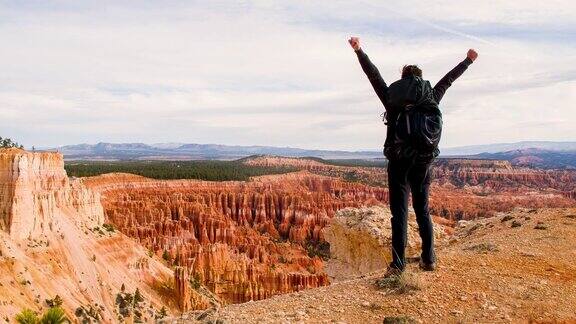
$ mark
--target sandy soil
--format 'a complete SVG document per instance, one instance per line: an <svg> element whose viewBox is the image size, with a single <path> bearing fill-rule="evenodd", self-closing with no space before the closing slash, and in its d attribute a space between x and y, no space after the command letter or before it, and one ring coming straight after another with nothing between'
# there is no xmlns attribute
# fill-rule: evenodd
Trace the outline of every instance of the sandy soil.
<svg viewBox="0 0 576 324"><path fill-rule="evenodd" d="M547 209L535 210L523 209L491 218L467 223L457 229L454 237L449 244L438 251L439 266L436 272L421 272L415 264L410 264L408 269L414 276L413 281L420 289L404 293L378 288L375 284L376 280L382 277L383 271L367 274L363 277L336 283L329 286L275 297L261 301L227 306L221 309L190 313L171 321L176 322L252 323L382 323L385 318L404 316L415 322L432 323L488 323L527 322L531 321L576 323L576 209Z"/></svg>

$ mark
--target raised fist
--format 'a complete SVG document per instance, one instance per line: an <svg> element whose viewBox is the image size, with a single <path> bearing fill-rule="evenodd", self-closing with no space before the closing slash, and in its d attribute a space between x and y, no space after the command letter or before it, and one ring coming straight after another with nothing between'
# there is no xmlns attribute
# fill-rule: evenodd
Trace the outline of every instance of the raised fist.
<svg viewBox="0 0 576 324"><path fill-rule="evenodd" d="M467 53L467 57L471 59L473 62L478 57L478 53L473 49L469 49Z"/></svg>
<svg viewBox="0 0 576 324"><path fill-rule="evenodd" d="M358 37L351 37L348 41L351 47L356 51L360 49L360 41Z"/></svg>

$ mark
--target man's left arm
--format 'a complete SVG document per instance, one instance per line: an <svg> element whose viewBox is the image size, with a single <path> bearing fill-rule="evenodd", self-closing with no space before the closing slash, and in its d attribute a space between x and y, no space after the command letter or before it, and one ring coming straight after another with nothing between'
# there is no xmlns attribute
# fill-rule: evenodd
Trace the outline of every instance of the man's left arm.
<svg viewBox="0 0 576 324"><path fill-rule="evenodd" d="M467 52L467 57L448 73L434 86L433 93L435 101L439 104L447 89L451 86L454 81L458 78L467 70L468 66L474 62L478 56L478 54L475 50L471 49Z"/></svg>

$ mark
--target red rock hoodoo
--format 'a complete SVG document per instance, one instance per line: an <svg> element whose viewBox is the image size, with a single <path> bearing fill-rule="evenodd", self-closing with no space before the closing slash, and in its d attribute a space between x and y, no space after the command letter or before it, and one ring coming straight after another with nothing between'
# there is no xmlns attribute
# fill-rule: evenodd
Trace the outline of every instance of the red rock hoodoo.
<svg viewBox="0 0 576 324"><path fill-rule="evenodd" d="M493 216L498 212L508 212L517 207L532 208L555 207L559 208L576 206L576 202L570 194L576 187L576 172L572 170L545 170L522 167L514 167L508 161L490 160L448 159L439 159L433 169L434 182L431 197L431 213L451 220L470 219Z"/></svg>
<svg viewBox="0 0 576 324"><path fill-rule="evenodd" d="M102 201L107 219L125 234L136 239L153 253L180 267L176 274L176 278L188 277L201 283L226 302L233 303L264 299L272 295L325 285L329 283L320 258L316 256L311 257L303 247L310 243L322 240L322 230L338 209L378 204L387 201L387 190L302 172L287 175L260 177L248 182L214 182L186 180L170 181L157 181L129 175L106 175L83 180L87 185L102 192ZM186 289L177 289L184 299L188 299ZM195 305L181 304L182 309Z"/></svg>
<svg viewBox="0 0 576 324"><path fill-rule="evenodd" d="M187 288L186 281L207 289L222 303L235 303L263 299L273 295L326 285L329 280L324 271L323 262L316 254L319 241L324 243L323 230L338 210L348 207L370 206L387 202L386 172L380 167L354 167L330 165L311 160L274 157L260 157L247 160L247 164L265 166L289 166L307 170L291 174L259 177L247 182L215 182L188 180L161 181L125 174L110 174L81 180L87 187L101 193L106 218L125 234L134 238L150 251L175 266L175 288L180 309L196 309L206 307L206 301L194 298L195 290ZM576 205L572 196L575 189L576 172L570 171L550 171L513 167L507 161L440 159L432 169L434 180L431 198L431 212L449 226L457 220L492 216L496 213L509 211L516 207L568 207ZM343 181L338 178L352 179L356 182Z"/></svg>
<svg viewBox="0 0 576 324"><path fill-rule="evenodd" d="M509 161L497 160L467 159L461 158L447 159L439 158L432 167L431 213L451 221L493 216L498 212L508 212L517 207L539 208L544 207L571 207L576 205L576 170L547 170L513 166ZM244 163L248 165L269 167L274 166L286 166L308 171L317 174L355 180L377 186L387 186L387 178L386 169L379 167L342 166L323 163L312 159L269 156L260 156L247 159Z"/></svg>

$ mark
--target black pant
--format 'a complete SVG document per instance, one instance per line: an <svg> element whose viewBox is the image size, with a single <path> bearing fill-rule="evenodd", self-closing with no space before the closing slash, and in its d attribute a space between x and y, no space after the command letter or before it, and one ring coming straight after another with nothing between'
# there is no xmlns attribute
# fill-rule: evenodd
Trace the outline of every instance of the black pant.
<svg viewBox="0 0 576 324"><path fill-rule="evenodd" d="M429 211L428 199L431 176L431 162L416 162L400 160L390 160L388 164L388 179L390 208L392 215L391 221L392 233L392 252L393 260L391 266L403 270L406 264L405 257L405 248L407 240L408 206L408 202L410 190L412 194L413 205L419 229L419 233L422 240L422 249L421 260L427 263L435 262L433 226Z"/></svg>

